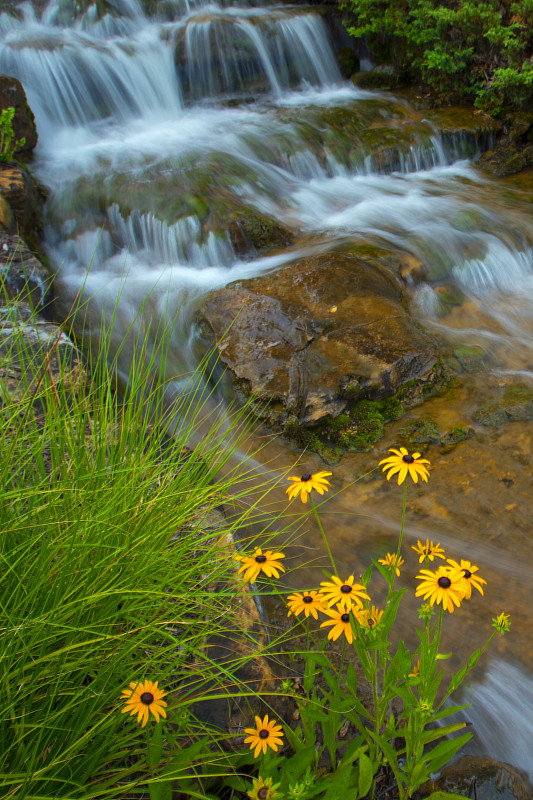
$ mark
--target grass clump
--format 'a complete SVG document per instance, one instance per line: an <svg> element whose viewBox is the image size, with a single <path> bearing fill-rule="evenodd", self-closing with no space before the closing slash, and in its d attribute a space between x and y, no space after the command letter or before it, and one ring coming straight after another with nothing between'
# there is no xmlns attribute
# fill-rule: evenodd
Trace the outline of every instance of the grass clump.
<svg viewBox="0 0 533 800"><path fill-rule="evenodd" d="M99 345L87 354L85 386L75 388L67 378L71 360L56 344L37 353L22 324L2 346L3 372L14 360L24 365L16 392L4 390L0 418L0 464L3 492L0 508L2 579L1 583L0 684L4 700L0 717L0 796L28 800L40 798L141 798L148 782L151 797L163 797L172 785L191 796L202 796L211 774L231 766L219 746L221 732L195 718L197 704L240 690L234 673L249 658L232 649L221 663L210 656L209 640L219 634L234 640L247 636L232 611L244 601L234 578L231 544L234 531L244 520L241 512L228 522L219 510L231 494L236 502L250 491L245 467L231 468L231 459L240 442L239 427L244 418L212 417L202 371L190 376L176 401L167 402L165 364L172 326L160 332L149 349L146 335L137 338L124 394L117 392L117 357L110 354L111 327L101 332ZM173 723L165 731L150 717L144 732L133 718L120 714L128 687L158 683ZM59 377L48 369L53 357L59 362Z"/></svg>

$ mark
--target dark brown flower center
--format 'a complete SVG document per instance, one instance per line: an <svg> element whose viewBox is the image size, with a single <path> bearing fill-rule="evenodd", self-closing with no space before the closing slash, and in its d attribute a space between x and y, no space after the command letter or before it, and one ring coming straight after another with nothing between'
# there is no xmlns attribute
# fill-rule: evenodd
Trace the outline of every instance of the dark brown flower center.
<svg viewBox="0 0 533 800"><path fill-rule="evenodd" d="M140 699L142 703L146 705L150 705L154 700L154 697L152 693L146 692L141 695Z"/></svg>
<svg viewBox="0 0 533 800"><path fill-rule="evenodd" d="M260 564L266 562L267 558L265 555L258 555L255 557L255 561Z"/></svg>
<svg viewBox="0 0 533 800"><path fill-rule="evenodd" d="M402 457L402 460L406 463L410 464L414 463L415 460L413 456L407 454Z"/></svg>
<svg viewBox="0 0 533 800"><path fill-rule="evenodd" d="M469 570L465 569L464 570L464 577L468 579L471 578L472 574Z"/></svg>
<svg viewBox="0 0 533 800"><path fill-rule="evenodd" d="M340 588L341 593L346 594L352 593L351 592L353 587L351 585L345 584L346 585L342 585Z"/></svg>
<svg viewBox="0 0 533 800"><path fill-rule="evenodd" d="M310 481L312 477L312 475L310 474L306 474L301 476L301 481L306 482Z"/></svg>
<svg viewBox="0 0 533 800"><path fill-rule="evenodd" d="M439 578L437 582L439 586L440 587L446 589L450 587L451 585L451 581L448 577L444 576Z"/></svg>
<svg viewBox="0 0 533 800"><path fill-rule="evenodd" d="M313 598L310 596L304 596L303 598L303 602L307 604L311 603L313 602Z"/></svg>
<svg viewBox="0 0 533 800"><path fill-rule="evenodd" d="M350 619L350 615L347 613L343 613L340 618L343 623L348 623Z"/></svg>
<svg viewBox="0 0 533 800"><path fill-rule="evenodd" d="M258 790L257 794L257 798L260 800L267 800L267 799L269 795L269 791L268 787L263 786L262 788Z"/></svg>
<svg viewBox="0 0 533 800"><path fill-rule="evenodd" d="M269 730L265 729L261 729L263 730L259 731L259 737L262 739L267 739L269 736Z"/></svg>
<svg viewBox="0 0 533 800"><path fill-rule="evenodd" d="M370 626L371 628L374 624L374 620L370 618L368 621L369 628Z"/></svg>

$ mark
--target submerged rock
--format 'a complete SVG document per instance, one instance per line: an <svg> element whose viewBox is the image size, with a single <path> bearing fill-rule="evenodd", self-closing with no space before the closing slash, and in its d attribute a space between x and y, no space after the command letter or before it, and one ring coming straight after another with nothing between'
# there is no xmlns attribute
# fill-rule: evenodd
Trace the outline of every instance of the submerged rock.
<svg viewBox="0 0 533 800"><path fill-rule="evenodd" d="M480 800L531 800L533 796L533 787L524 772L508 764L483 756L462 756L451 765L443 770L438 780L432 783L432 789L457 793L461 795L476 797Z"/></svg>
<svg viewBox="0 0 533 800"><path fill-rule="evenodd" d="M398 409L381 411L381 423L367 408L360 409L361 400L379 403L414 384L430 386L436 381L438 348L434 340L419 328L405 310L401 285L397 276L377 258L332 253L299 261L273 274L234 283L207 296L198 313L205 335L214 336L220 361L229 369L236 392L242 397L252 397L256 414L279 431L291 426L293 439L296 429L322 426L322 434L346 447L362 423L371 426L376 438L381 434L383 419L398 417Z"/></svg>

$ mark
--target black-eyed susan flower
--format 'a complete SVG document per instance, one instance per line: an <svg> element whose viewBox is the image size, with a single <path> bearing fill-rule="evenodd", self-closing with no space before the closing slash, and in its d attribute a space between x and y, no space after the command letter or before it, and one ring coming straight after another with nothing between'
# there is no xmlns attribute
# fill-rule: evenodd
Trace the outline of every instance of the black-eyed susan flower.
<svg viewBox="0 0 533 800"><path fill-rule="evenodd" d="M354 611L354 616L361 626L368 629L371 629L378 625L384 612L372 605L370 609L362 609Z"/></svg>
<svg viewBox="0 0 533 800"><path fill-rule="evenodd" d="M273 800L277 797L281 797L277 791L280 785L279 783L273 784L273 778L269 777L265 781L260 775L257 779L253 779L252 791L246 792L251 800Z"/></svg>
<svg viewBox="0 0 533 800"><path fill-rule="evenodd" d="M151 712L157 723L160 716L166 718L166 712L164 709L167 705L166 701L161 699L167 694L158 689L158 682L146 681L138 683L133 682L129 684L130 688L122 691L121 698L126 701L121 713L130 713L131 716L138 714L137 722L142 722L141 728L145 726Z"/></svg>
<svg viewBox="0 0 533 800"><path fill-rule="evenodd" d="M288 616L292 613L297 615L304 613L307 618L311 614L315 620L318 619L317 611L323 611L325 604L323 595L314 589L313 591L293 594L287 597L287 604L289 609Z"/></svg>
<svg viewBox="0 0 533 800"><path fill-rule="evenodd" d="M288 488L286 492L290 500L294 499L300 494L302 502L306 504L308 495L314 489L321 495L329 490L330 482L325 479L333 474L330 472L323 471L313 474L305 474L300 477L289 477L288 480L293 481L293 485Z"/></svg>
<svg viewBox="0 0 533 800"><path fill-rule="evenodd" d="M320 583L321 590L326 606L331 607L336 604L340 604L345 610L349 611L352 607L361 608L363 599L370 599L363 585L354 582L354 575L350 575L347 580L343 582L337 576L331 575L332 581L324 581Z"/></svg>
<svg viewBox="0 0 533 800"><path fill-rule="evenodd" d="M244 732L250 735L244 740L244 744L249 744L251 751L255 749L254 754L255 759L261 751L265 754L269 746L275 753L283 742L282 726L278 724L273 720L269 720L267 714L262 721L259 716L255 716L256 728L246 728Z"/></svg>
<svg viewBox="0 0 533 800"><path fill-rule="evenodd" d="M253 556L248 556L238 555L234 556L235 560L242 562L242 566L239 568L238 573L244 572L244 582L254 582L262 571L268 577L272 577L279 578L279 573L285 571L285 567L278 561L286 556L283 553L267 550L264 554L261 548L257 548Z"/></svg>
<svg viewBox="0 0 533 800"><path fill-rule="evenodd" d="M345 610L341 604L338 604L335 610L331 609L325 609L323 613L332 618L321 623L320 627L332 626L328 633L328 640L336 641L343 633L350 645L353 641L353 633L351 625L351 613Z"/></svg>
<svg viewBox="0 0 533 800"><path fill-rule="evenodd" d="M378 559L378 563L388 567L394 568L397 576L400 576L400 571L399 567L404 563L404 559L396 554L387 553L386 557L383 559Z"/></svg>
<svg viewBox="0 0 533 800"><path fill-rule="evenodd" d="M507 632L510 628L510 615L506 615L502 613L496 618L492 618L492 626L502 635Z"/></svg>
<svg viewBox="0 0 533 800"><path fill-rule="evenodd" d="M426 539L425 544L422 544L420 540L417 540L417 545L411 547L419 556L419 563L422 563L426 559L433 562L435 558L445 559L444 549L440 547L440 543L434 544L432 540Z"/></svg>
<svg viewBox="0 0 533 800"><path fill-rule="evenodd" d="M432 607L435 603L442 604L443 608L453 614L454 606L459 607L466 594L466 583L461 571L450 566L442 565L434 572L423 569L420 574L415 577L423 582L416 589L416 596L423 596L424 600L429 600Z"/></svg>
<svg viewBox="0 0 533 800"><path fill-rule="evenodd" d="M465 599L469 599L471 597L472 587L476 588L482 596L484 594L483 589L481 584L486 584L487 582L479 576L475 574L479 568L468 561L462 559L459 565L454 559L447 559L447 563L458 570L462 570L464 578L466 582L466 590Z"/></svg>
<svg viewBox="0 0 533 800"><path fill-rule="evenodd" d="M413 672L409 673L408 677L418 678L419 677L420 669L420 658L415 665L412 668Z"/></svg>
<svg viewBox="0 0 533 800"><path fill-rule="evenodd" d="M395 454L380 461L378 465L384 465L382 469L384 472L388 471L387 480L389 480L393 475L398 474L398 485L402 485L408 474L416 484L419 476L427 483L429 475L428 469L425 465L431 463L426 459L420 458L420 453L416 452L410 455L406 448L402 447L398 450L389 448L389 452Z"/></svg>

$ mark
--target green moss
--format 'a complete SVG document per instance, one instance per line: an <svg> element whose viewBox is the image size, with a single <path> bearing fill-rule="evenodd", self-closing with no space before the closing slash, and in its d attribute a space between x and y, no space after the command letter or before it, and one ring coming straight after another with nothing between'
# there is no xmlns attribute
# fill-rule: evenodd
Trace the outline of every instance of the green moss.
<svg viewBox="0 0 533 800"><path fill-rule="evenodd" d="M527 386L521 385L507 388L502 399L500 404L508 418L512 421L528 420L533 418L533 393Z"/></svg>
<svg viewBox="0 0 533 800"><path fill-rule="evenodd" d="M511 421L525 421L533 419L533 392L529 387L520 384L506 388L499 401L484 405L475 412L473 418L476 423L486 426L495 427Z"/></svg>
<svg viewBox="0 0 533 800"><path fill-rule="evenodd" d="M470 347L464 347L456 348L453 352L453 354L459 363L463 371L468 372L476 372L483 368L484 364L485 352L481 347L475 346Z"/></svg>
<svg viewBox="0 0 533 800"><path fill-rule="evenodd" d="M475 434L474 430L470 427L455 426L441 437L440 444L446 446L454 446L459 443L473 437Z"/></svg>
<svg viewBox="0 0 533 800"><path fill-rule="evenodd" d="M507 416L504 410L497 404L487 404L476 411L473 418L475 422L486 427L497 427L507 422Z"/></svg>
<svg viewBox="0 0 533 800"><path fill-rule="evenodd" d="M430 443L434 443L440 441L440 433L438 425L434 418L427 416L418 419L412 424L401 429L398 434L398 438L402 441L415 444Z"/></svg>

